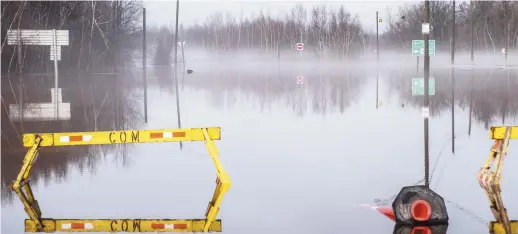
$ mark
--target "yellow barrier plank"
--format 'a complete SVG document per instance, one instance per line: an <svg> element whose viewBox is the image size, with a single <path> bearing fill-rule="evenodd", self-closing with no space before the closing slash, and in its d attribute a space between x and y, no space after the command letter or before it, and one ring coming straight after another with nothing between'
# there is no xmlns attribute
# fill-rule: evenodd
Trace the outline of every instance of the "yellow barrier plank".
<svg viewBox="0 0 518 234"><path fill-rule="evenodd" d="M23 143L24 147L30 147L35 144L35 140L37 135L43 138L39 147L52 146L92 145L115 144L141 143L164 142L193 141L204 141L205 139L202 129L206 129L211 140L220 140L221 131L219 127L211 127L207 128L196 128L174 129L140 130L112 131L84 132L43 133L32 133L23 135Z"/></svg>
<svg viewBox="0 0 518 234"><path fill-rule="evenodd" d="M502 224L494 221L491 221L490 224L490 232L496 234L506 234L506 232ZM515 220L511 221L511 233L514 234L518 234L518 220Z"/></svg>
<svg viewBox="0 0 518 234"><path fill-rule="evenodd" d="M490 132L490 139L500 140L504 139L505 135L506 127L511 127L511 132L510 139L518 139L518 126L498 126L496 127L491 127Z"/></svg>
<svg viewBox="0 0 518 234"><path fill-rule="evenodd" d="M154 232L203 232L206 221L203 219L120 219L42 219L43 228L42 230L38 230L34 221L27 219L25 221L25 232ZM221 220L215 220L211 225L209 229L210 232L222 232Z"/></svg>

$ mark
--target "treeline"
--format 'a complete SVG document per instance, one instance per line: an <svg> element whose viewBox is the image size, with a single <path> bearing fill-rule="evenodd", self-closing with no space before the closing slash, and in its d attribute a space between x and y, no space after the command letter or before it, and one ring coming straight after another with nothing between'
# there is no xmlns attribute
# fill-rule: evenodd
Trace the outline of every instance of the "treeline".
<svg viewBox="0 0 518 234"><path fill-rule="evenodd" d="M321 53L325 51L329 55L344 59L352 56L359 55L368 50L375 48L375 32L365 32L357 17L352 15L344 6L337 8L329 8L324 5L316 6L308 10L301 5L296 5L290 14L280 17L267 16L261 12L256 17L239 19L231 15L220 12L210 15L204 23L194 25L180 29L180 40L185 40L188 44L202 46L218 52L233 51L240 49L247 49L264 52L274 52L287 49L294 50L296 43L301 42L305 43L305 51ZM504 1L473 1L473 5L464 1L457 1L455 7L455 46L458 51L471 49L472 25L473 20L473 36L475 49L483 49L488 52L499 53L500 49L505 47L507 37L510 49L518 47L518 2ZM412 40L422 39L421 29L424 13L424 4L423 2L403 7L396 12L392 12L392 16L380 22L380 27L387 27L387 31L380 35L380 49L410 49ZM452 35L453 13L453 1L430 1L430 9L431 39L436 40L437 50L449 50ZM165 31L161 29L150 29L153 35L161 31L162 35ZM170 36L174 35L174 30L170 30ZM505 28L507 24L508 30L507 36Z"/></svg>
<svg viewBox="0 0 518 234"><path fill-rule="evenodd" d="M204 23L182 28L179 35L181 40L185 40L190 45L202 46L218 52L228 52L240 49L246 49L264 52L276 52L280 50L295 50L295 45L300 42L304 43L304 51L322 53L344 59L361 53L367 48L368 36L363 29L357 17L348 12L343 6L337 9L329 9L324 5L313 7L309 12L301 5L296 5L290 14L280 17L274 17L260 12L257 17L237 19L229 14L218 12L209 16ZM151 33L154 39L158 34L162 35L165 30L155 28ZM311 17L308 21L308 13Z"/></svg>
<svg viewBox="0 0 518 234"><path fill-rule="evenodd" d="M134 48L133 44L140 42L140 37L135 36L141 32L142 22L141 18L143 5L141 1L1 1L1 10L2 72L18 71L17 46L7 45L6 34L8 29L52 30L50 29L69 30L69 46L63 46L62 51L60 65L67 68L77 68L77 70L95 70L107 65L118 65L123 63L124 55L127 51L126 48ZM30 45L22 47L22 67L24 72L41 72L50 69L53 64L49 60L50 46L34 46Z"/></svg>
<svg viewBox="0 0 518 234"><path fill-rule="evenodd" d="M492 53L500 53L501 48L505 48L506 38L508 38L509 48L518 48L518 2L512 1L471 1L473 5L465 1L457 1L455 7L455 23L456 27L455 36L455 46L456 50L467 50L471 49L472 28L471 24L473 21L473 28L474 48L478 49L482 49ZM399 12L389 19L385 21L388 25L388 30L383 36L383 43L384 47L396 49L404 49L408 50L411 46L411 40L422 39L421 28L421 23L423 22L424 4L422 1L421 3L399 9ZM453 1L430 1L430 24L432 27L430 31L430 39L435 39L437 49L449 50L450 46L450 39L452 36L453 12ZM506 20L509 33L506 36Z"/></svg>

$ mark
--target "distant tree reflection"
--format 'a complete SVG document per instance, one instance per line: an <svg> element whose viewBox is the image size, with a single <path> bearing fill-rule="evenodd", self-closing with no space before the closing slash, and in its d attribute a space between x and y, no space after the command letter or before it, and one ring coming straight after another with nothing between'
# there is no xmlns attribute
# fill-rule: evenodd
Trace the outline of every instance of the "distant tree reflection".
<svg viewBox="0 0 518 234"><path fill-rule="evenodd" d="M226 106L229 107L244 102L258 104L260 111L271 110L273 104L280 103L291 109L295 113L299 116L304 116L307 112L309 107L312 112L323 115L338 111L337 112L344 113L351 104L358 99L361 87L365 80L357 73L349 71L345 72L324 73L319 71L312 71L299 73L295 71L287 71L279 73L275 72L234 71L225 70L213 72L208 74L197 73L186 80L185 86L205 90L209 93L210 101L214 105L222 108ZM303 77L303 83L298 85L297 80L298 76Z"/></svg>
<svg viewBox="0 0 518 234"><path fill-rule="evenodd" d="M516 117L518 109L518 92L514 92L518 89L518 75L515 71L495 69L476 69L473 73L473 79L471 74L472 70L458 69L455 72L455 105L463 109L468 110L471 102L472 106L473 119L483 124L487 130L491 124L503 124L510 117ZM436 116L442 113L451 111L452 101L452 89L453 85L449 69L434 69L430 76L435 78L436 87L434 96L430 96L430 115ZM391 75L388 83L390 92L396 92L400 98L415 108L420 108L423 104L423 96L412 96L411 89L412 78L416 78L415 71L396 71L386 73Z"/></svg>

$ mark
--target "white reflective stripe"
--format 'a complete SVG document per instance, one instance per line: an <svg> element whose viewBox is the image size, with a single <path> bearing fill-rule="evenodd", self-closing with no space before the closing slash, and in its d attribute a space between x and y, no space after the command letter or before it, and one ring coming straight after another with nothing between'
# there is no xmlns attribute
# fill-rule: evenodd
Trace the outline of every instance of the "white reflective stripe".
<svg viewBox="0 0 518 234"><path fill-rule="evenodd" d="M487 187L488 185L488 176L484 174L481 178L481 183L482 181L483 186Z"/></svg>
<svg viewBox="0 0 518 234"><path fill-rule="evenodd" d="M173 133L171 132L164 132L163 134L163 138L172 138L173 137Z"/></svg>
<svg viewBox="0 0 518 234"><path fill-rule="evenodd" d="M60 138L60 142L69 142L70 140L69 136L61 136Z"/></svg>
<svg viewBox="0 0 518 234"><path fill-rule="evenodd" d="M174 229L174 224L165 224L164 227L164 229Z"/></svg>
<svg viewBox="0 0 518 234"><path fill-rule="evenodd" d="M62 229L71 229L72 225L71 223L63 223L62 225Z"/></svg>
<svg viewBox="0 0 518 234"><path fill-rule="evenodd" d="M84 135L82 138L83 141L88 141L92 140L93 136L91 135Z"/></svg>
<svg viewBox="0 0 518 234"><path fill-rule="evenodd" d="M85 223L84 225L84 229L93 229L94 227L92 223Z"/></svg>

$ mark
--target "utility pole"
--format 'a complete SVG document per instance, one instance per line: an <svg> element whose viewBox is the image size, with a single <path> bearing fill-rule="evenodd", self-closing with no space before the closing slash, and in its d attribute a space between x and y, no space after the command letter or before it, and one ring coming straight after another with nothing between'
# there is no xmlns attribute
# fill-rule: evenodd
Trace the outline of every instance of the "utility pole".
<svg viewBox="0 0 518 234"><path fill-rule="evenodd" d="M179 0L177 0L176 8L176 12L175 33L175 47L174 64L175 68L174 76L175 82L176 100L178 128L181 128L180 109L179 95L178 82L177 60L178 50L178 37L179 11ZM180 149L182 149L182 144L180 141Z"/></svg>
<svg viewBox="0 0 518 234"><path fill-rule="evenodd" d="M377 55L376 72L377 77L376 80L376 109L378 109L379 105L379 98L378 94L379 84L379 20L378 11L376 11L376 51Z"/></svg>
<svg viewBox="0 0 518 234"><path fill-rule="evenodd" d="M378 64L379 62L379 22L378 11L376 11L376 47L377 59Z"/></svg>
<svg viewBox="0 0 518 234"><path fill-rule="evenodd" d="M425 49L424 54L424 78L425 82L424 87L425 91L424 100L424 108L429 109L429 67L430 63L429 48L429 1L425 0L424 13L424 24L428 26L427 32L423 29ZM428 116L425 116L424 121L424 146L425 150L424 154L425 158L425 186L429 188L429 130L428 126L429 122Z"/></svg>
<svg viewBox="0 0 518 234"><path fill-rule="evenodd" d="M456 152L455 151L455 117L454 119L455 111L455 96L454 98L455 93L454 88L455 90L455 73L454 66L455 44L455 32L456 26L455 22L456 14L456 7L455 0L453 0L452 9L452 24L451 51L451 64L450 73L452 80L452 100L451 98L452 104L451 102L452 108L452 117L451 115L452 121L451 128L452 128L451 132L452 146L452 153Z"/></svg>
<svg viewBox="0 0 518 234"><path fill-rule="evenodd" d="M453 66L454 62L455 44L455 21L456 11L455 6L456 8L455 0L453 0L452 9L452 28L451 45L451 63Z"/></svg>
<svg viewBox="0 0 518 234"><path fill-rule="evenodd" d="M144 107L145 123L147 123L148 116L147 113L147 69L146 71L147 63L147 52L146 48L147 44L146 39L146 8L143 8L143 50L142 61L143 75L144 95Z"/></svg>
<svg viewBox="0 0 518 234"><path fill-rule="evenodd" d="M508 1L503 1L504 7L504 20L505 28L504 26L505 34L505 64L507 67L508 49L509 32L508 17Z"/></svg>
<svg viewBox="0 0 518 234"><path fill-rule="evenodd" d="M471 18L470 16L471 26L471 60L472 66L474 63L474 20L475 22L474 17L473 11L475 2L472 0L470 2L470 12Z"/></svg>

